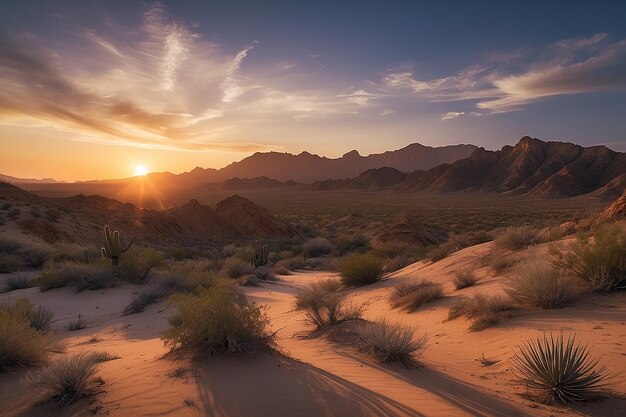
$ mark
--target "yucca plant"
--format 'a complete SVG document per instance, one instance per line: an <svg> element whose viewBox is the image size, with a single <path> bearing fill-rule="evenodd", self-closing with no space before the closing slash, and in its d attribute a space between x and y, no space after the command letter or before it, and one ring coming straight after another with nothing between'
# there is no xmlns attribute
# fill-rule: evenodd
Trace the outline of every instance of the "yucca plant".
<svg viewBox="0 0 626 417"><path fill-rule="evenodd" d="M39 331L45 332L50 330L54 316L53 312L42 306L39 306L30 319L30 326Z"/></svg>
<svg viewBox="0 0 626 417"><path fill-rule="evenodd" d="M603 386L607 375L604 367L598 367L598 359L590 357L586 345L582 346L576 343L574 334L570 334L566 341L561 333L557 338L551 334L524 342L519 346L513 361L516 375L528 388L532 395L546 403L557 402L566 403L579 403L597 397L599 389Z"/></svg>

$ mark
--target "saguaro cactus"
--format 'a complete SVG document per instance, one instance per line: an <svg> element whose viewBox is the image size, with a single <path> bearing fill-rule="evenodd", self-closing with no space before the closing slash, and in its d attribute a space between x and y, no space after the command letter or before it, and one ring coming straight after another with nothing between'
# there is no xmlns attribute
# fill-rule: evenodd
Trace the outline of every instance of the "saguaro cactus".
<svg viewBox="0 0 626 417"><path fill-rule="evenodd" d="M104 229L105 241L105 246L101 248L101 252L103 257L110 258L113 266L118 266L119 258L123 252L124 253L130 249L134 242L134 238L131 238L127 245L122 247L120 244L120 236L119 231L114 231L112 234L110 228L107 224Z"/></svg>
<svg viewBox="0 0 626 417"><path fill-rule="evenodd" d="M268 260L269 249L268 245L263 245L257 240L250 250L246 250L244 253L245 257L255 268L266 265Z"/></svg>

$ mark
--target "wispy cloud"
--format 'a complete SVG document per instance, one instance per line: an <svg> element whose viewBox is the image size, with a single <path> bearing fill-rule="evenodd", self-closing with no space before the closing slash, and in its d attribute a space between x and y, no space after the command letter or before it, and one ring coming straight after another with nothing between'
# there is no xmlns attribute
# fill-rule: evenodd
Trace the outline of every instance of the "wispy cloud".
<svg viewBox="0 0 626 417"><path fill-rule="evenodd" d="M355 90L346 95L327 88L281 85L282 76L294 66L285 61L268 69L244 68L247 58L260 44L254 40L234 53L225 52L222 46L205 39L190 26L172 19L164 6L157 3L144 14L142 24L137 30L113 31L105 35L91 29L78 30L74 46L86 44L89 54L74 52L71 42L57 49L44 41L36 45L32 39L25 41L6 36L0 38L0 123L24 124L35 122L65 131L74 131L76 139L162 149L179 148L187 149L258 150L272 148L273 144L242 141L242 128L250 120L289 118L293 120L352 113L375 98L360 90Z"/></svg>
<svg viewBox="0 0 626 417"><path fill-rule="evenodd" d="M477 109L490 113L514 111L523 109L527 104L552 96L626 90L626 40L611 42L606 34L597 34L590 37L564 40L548 45L543 50L508 53L506 59L500 54L492 54L483 66L471 66L449 76L432 79L421 79L412 71L403 70L391 72L384 76L382 85L392 92L410 94L436 102L461 101L466 100L473 101ZM526 62L522 69L511 69L508 64L512 60ZM459 116L454 111L442 116L441 120L448 120Z"/></svg>

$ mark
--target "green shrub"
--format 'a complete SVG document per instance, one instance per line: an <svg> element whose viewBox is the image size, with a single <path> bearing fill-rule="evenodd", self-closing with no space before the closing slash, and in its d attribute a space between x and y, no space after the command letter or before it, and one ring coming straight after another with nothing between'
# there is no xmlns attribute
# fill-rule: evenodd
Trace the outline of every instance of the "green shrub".
<svg viewBox="0 0 626 417"><path fill-rule="evenodd" d="M408 312L413 312L423 305L430 302L443 297L443 290L441 284L429 281L413 282L405 280L394 287L390 298L392 307L395 308L401 308Z"/></svg>
<svg viewBox="0 0 626 417"><path fill-rule="evenodd" d="M510 302L498 296L488 296L481 294L473 295L475 296L460 299L451 309L449 313L448 319L451 320L461 316L468 318L472 323L470 327L470 331L479 331L497 324L503 318L511 316L510 310L512 309Z"/></svg>
<svg viewBox="0 0 626 417"><path fill-rule="evenodd" d="M121 280L128 282L140 284L147 282L153 276L154 268L162 265L164 261L162 254L154 249L150 248L131 247L120 259L117 273Z"/></svg>
<svg viewBox="0 0 626 417"><path fill-rule="evenodd" d="M114 269L109 265L102 263L87 264L66 262L68 263L52 263L48 264L36 279L36 283L42 291L69 286L75 286L78 291L87 290L96 290L112 286L115 282Z"/></svg>
<svg viewBox="0 0 626 417"><path fill-rule="evenodd" d="M199 288L196 293L186 294L176 294L171 297L171 302L177 307L177 313L169 319L172 327L164 334L164 341L172 350L182 352L190 352L200 356L213 355L221 353L230 353L242 351L251 351L256 348L270 346L273 336L268 332L269 318L257 305L247 302L244 296L236 292L226 284L221 283L208 288Z"/></svg>
<svg viewBox="0 0 626 417"><path fill-rule="evenodd" d="M43 331L39 331L32 326L29 318L16 310L14 306L0 305L0 371L7 370L13 367L36 364L42 363L46 358L50 341L49 337Z"/></svg>
<svg viewBox="0 0 626 417"><path fill-rule="evenodd" d="M360 286L372 284L381 280L383 275L383 263L379 258L371 254L352 254L346 258L340 266L339 270L341 277L342 283L347 286Z"/></svg>
<svg viewBox="0 0 626 417"><path fill-rule="evenodd" d="M407 368L416 364L426 344L426 337L414 338L415 331L406 326L397 324L391 324L384 320L376 322L368 322L363 327L358 329L357 348L361 351L370 355L379 362L385 363L392 362L402 362Z"/></svg>
<svg viewBox="0 0 626 417"><path fill-rule="evenodd" d="M467 270L461 270L463 271L458 271L454 273L453 283L456 289L458 290L473 286L477 283L477 279L473 271Z"/></svg>
<svg viewBox="0 0 626 417"><path fill-rule="evenodd" d="M577 294L577 287L575 282L571 278L567 277L561 276L559 270L553 267L549 260L544 258L535 257L526 260L516 266L508 283L507 293L516 301L522 305L526 305L549 309L559 308L571 303Z"/></svg>
<svg viewBox="0 0 626 417"><path fill-rule="evenodd" d="M71 356L63 356L34 372L30 372L25 376L24 381L44 401L51 401L60 407L64 407L85 396L93 394L97 386L101 385L102 381L94 378L97 371L98 359L95 355L82 352Z"/></svg>
<svg viewBox="0 0 626 417"><path fill-rule="evenodd" d="M586 346L581 346L575 342L575 336L570 334L565 342L562 334L555 338L551 333L549 337L545 335L534 340L528 341L519 346L513 361L517 376L523 386L527 387L531 395L544 402L578 403L592 399L597 398L607 376L604 367L598 367L598 360L590 357Z"/></svg>
<svg viewBox="0 0 626 417"><path fill-rule="evenodd" d="M523 249L537 242L538 232L534 227L524 225L522 226L513 226L506 228L499 233L494 242L496 247L503 250L509 250L513 251Z"/></svg>
<svg viewBox="0 0 626 417"><path fill-rule="evenodd" d="M158 286L162 288L164 292L189 292L200 286L207 288L211 286L215 279L215 274L211 271L211 267L208 262L196 260L177 263L169 265L167 270L160 271L155 271L155 275L152 281Z"/></svg>
<svg viewBox="0 0 626 417"><path fill-rule="evenodd" d="M367 238L360 234L355 234L351 235L347 234L341 234L333 240L334 245L338 250L340 255L344 255L350 252L359 251L363 251L367 250L369 246L369 242Z"/></svg>
<svg viewBox="0 0 626 417"><path fill-rule="evenodd" d="M339 281L332 279L326 279L312 284L306 289L299 291L296 295L296 307L305 311L307 321L314 325L319 329L323 329L346 321L355 320L360 318L364 310L363 306L345 305L345 294L340 292L341 284Z"/></svg>
<svg viewBox="0 0 626 417"><path fill-rule="evenodd" d="M576 242L572 244L570 252L563 253L557 250L553 250L555 255L555 265L562 270L573 274L587 283L593 292L602 292L611 291L626 287L626 232L617 224L608 224L598 227L593 234L593 241L586 237L579 236Z"/></svg>

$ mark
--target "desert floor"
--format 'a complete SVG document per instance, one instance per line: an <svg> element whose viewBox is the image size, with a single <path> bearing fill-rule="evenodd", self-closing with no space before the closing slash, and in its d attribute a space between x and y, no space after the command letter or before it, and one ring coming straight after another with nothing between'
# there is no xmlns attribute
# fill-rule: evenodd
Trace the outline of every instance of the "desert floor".
<svg viewBox="0 0 626 417"><path fill-rule="evenodd" d="M492 242L464 249L436 263L418 262L392 274L380 283L349 291L349 301L368 304L364 317L370 320L383 318L415 327L417 335L427 334L428 343L419 368L407 369L400 365L382 365L348 347L330 341L325 337L306 337L310 327L305 321L303 312L294 310L294 294L309 283L337 275L329 272L309 272L283 276L281 282L242 288L249 299L265 306L277 333L278 353L213 358L197 365L163 356L168 352L159 335L168 327L167 318L173 312L166 302L150 305L144 313L126 316L120 314L136 288L129 285L100 291L76 293L70 287L41 293L35 288L0 294L0 303L27 296L34 305L44 305L55 312L55 328L59 346L66 352L105 351L121 357L101 365L99 375L106 381L102 392L60 411L50 406L33 405L33 395L19 382L26 370L0 374L0 413L3 417L98 415L123 416L362 416L547 416L570 415L617 416L626 414L626 293L586 296L571 307L555 310L520 310L494 327L477 332L468 332L468 322L462 318L447 322L448 309L456 298L476 292L493 293L502 291L503 276L495 276L489 267L481 267L479 257L489 251ZM606 399L570 408L538 404L525 397L525 388L516 383L509 364L517 344L546 331L576 332L579 342L588 343L592 354L598 356L611 374ZM423 278L443 283L446 296L409 314L390 308L388 298L391 287L401 280ZM476 286L456 291L450 283L455 270L475 268L480 280ZM63 325L79 314L89 322L88 328L68 333ZM517 255L546 251L548 245L540 245ZM477 358L483 356L496 364L484 367Z"/></svg>

